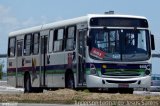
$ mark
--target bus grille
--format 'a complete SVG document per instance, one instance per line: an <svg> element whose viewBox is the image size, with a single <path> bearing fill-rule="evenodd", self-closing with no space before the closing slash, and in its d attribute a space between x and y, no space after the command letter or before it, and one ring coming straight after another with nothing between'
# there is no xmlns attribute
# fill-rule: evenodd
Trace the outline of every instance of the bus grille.
<svg viewBox="0 0 160 106"><path fill-rule="evenodd" d="M106 82L111 83L133 83L137 82L137 80L129 81L116 81L110 80L106 80Z"/></svg>

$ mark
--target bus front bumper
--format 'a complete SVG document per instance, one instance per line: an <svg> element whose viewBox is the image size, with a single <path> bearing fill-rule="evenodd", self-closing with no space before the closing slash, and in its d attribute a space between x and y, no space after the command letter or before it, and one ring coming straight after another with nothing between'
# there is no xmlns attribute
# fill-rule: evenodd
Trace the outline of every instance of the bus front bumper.
<svg viewBox="0 0 160 106"><path fill-rule="evenodd" d="M92 75L88 75L86 79L87 83L87 87L90 88L150 88L151 82L150 84L151 80L151 76L138 77L134 78L105 78Z"/></svg>

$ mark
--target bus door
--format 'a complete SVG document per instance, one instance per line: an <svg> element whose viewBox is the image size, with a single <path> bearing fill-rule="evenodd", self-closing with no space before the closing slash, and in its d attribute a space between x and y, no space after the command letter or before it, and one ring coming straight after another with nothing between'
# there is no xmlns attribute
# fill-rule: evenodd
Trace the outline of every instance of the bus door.
<svg viewBox="0 0 160 106"><path fill-rule="evenodd" d="M41 71L40 74L41 72L40 76L41 78L40 85L44 87L46 86L46 67L47 53L47 46L48 42L47 44L48 37L46 36L41 36L41 41L40 39L41 43L41 54L40 58L42 58L40 60L41 64L41 68L40 69Z"/></svg>
<svg viewBox="0 0 160 106"><path fill-rule="evenodd" d="M22 57L23 59L22 54L23 47L22 49L23 45L23 40L17 40L17 44L15 45L17 45L16 49L17 47L16 52L16 58L17 56L16 61L16 71L17 69L16 76L16 86L18 87L22 87L23 85L23 80L22 77L23 79L22 75L23 77L22 73L23 69L22 71L23 64L23 60Z"/></svg>
<svg viewBox="0 0 160 106"><path fill-rule="evenodd" d="M85 71L85 37L87 34L87 30L85 29L81 29L83 30L78 30L77 43L77 47L78 45L77 50L77 64L78 78L78 86L86 86L86 81L85 74L86 76Z"/></svg>

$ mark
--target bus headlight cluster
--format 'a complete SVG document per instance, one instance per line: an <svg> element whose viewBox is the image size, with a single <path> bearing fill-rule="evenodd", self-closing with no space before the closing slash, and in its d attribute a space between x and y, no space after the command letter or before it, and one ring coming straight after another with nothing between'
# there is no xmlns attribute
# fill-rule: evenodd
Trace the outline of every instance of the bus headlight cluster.
<svg viewBox="0 0 160 106"><path fill-rule="evenodd" d="M97 71L93 63L92 65L91 63L90 68L90 74L93 75L97 75Z"/></svg>
<svg viewBox="0 0 160 106"><path fill-rule="evenodd" d="M96 69L90 69L90 74L94 75L97 74Z"/></svg>

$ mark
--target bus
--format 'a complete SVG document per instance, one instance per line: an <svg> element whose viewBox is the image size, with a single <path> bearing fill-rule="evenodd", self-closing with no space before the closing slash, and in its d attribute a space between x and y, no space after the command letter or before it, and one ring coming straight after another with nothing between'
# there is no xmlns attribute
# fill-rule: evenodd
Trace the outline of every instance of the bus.
<svg viewBox="0 0 160 106"><path fill-rule="evenodd" d="M24 29L16 31L9 33L8 44L8 58L7 65L8 83L15 87L24 88L24 92L32 92L34 88L38 89L57 88L69 88L73 89L77 88L94 89L119 90L126 91L130 93L133 93L134 88L150 89L152 68L151 65L151 51L154 50L154 37L149 29L147 18L140 16L127 15L109 14L88 14L88 15L76 18L60 21L42 25Z"/></svg>

